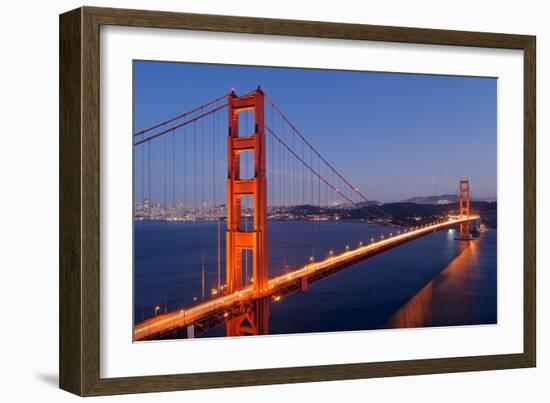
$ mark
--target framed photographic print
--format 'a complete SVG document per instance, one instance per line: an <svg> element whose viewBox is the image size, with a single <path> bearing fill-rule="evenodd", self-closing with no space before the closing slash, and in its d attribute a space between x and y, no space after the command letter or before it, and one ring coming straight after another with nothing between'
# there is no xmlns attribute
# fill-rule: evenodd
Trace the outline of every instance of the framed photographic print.
<svg viewBox="0 0 550 403"><path fill-rule="evenodd" d="M60 387L82 396L528 367L535 366L535 40L531 36L83 7L60 15Z"/></svg>

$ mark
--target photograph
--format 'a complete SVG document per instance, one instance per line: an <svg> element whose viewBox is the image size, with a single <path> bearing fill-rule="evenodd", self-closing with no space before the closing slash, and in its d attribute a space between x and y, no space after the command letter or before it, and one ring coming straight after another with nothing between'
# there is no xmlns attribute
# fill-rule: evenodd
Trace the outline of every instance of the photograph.
<svg viewBox="0 0 550 403"><path fill-rule="evenodd" d="M133 342L202 338L304 334L330 332L373 331L456 326L498 326L497 281L497 77L487 77L177 62L136 59L132 61L133 109L133 205L127 207L133 221Z"/></svg>

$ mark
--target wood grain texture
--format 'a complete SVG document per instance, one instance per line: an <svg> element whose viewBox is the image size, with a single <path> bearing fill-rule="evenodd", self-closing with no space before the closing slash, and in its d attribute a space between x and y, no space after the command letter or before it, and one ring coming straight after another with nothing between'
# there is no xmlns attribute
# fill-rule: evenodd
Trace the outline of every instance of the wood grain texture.
<svg viewBox="0 0 550 403"><path fill-rule="evenodd" d="M430 29L354 24L346 24L326 22L227 16L169 12L85 7L87 11L102 24L131 26L225 32L277 35L323 38L359 40L446 45L455 45L476 47L523 49L530 36L522 35Z"/></svg>
<svg viewBox="0 0 550 403"><path fill-rule="evenodd" d="M100 142L99 120L100 102L99 59L99 25L86 8L82 8L82 100L83 104L82 117L82 241L82 328L83 359L82 389L86 395L93 389L99 379L100 369L100 216Z"/></svg>
<svg viewBox="0 0 550 403"><path fill-rule="evenodd" d="M524 356L531 366L536 366L536 41L535 37L531 37L524 49Z"/></svg>
<svg viewBox="0 0 550 403"><path fill-rule="evenodd" d="M80 223L81 211L81 170L80 166L81 152L81 113L82 107L80 94L81 74L81 37L80 32L81 10L75 10L60 16L60 59L59 86L60 100L59 109L60 138L59 142L60 186L59 223L60 229L59 248L59 316L60 336L59 345L60 387L76 394L81 394L80 381L82 374L82 360L81 325L82 321L81 298L81 284L82 274L80 262L81 258L81 227Z"/></svg>
<svg viewBox="0 0 550 403"><path fill-rule="evenodd" d="M536 361L535 284L535 179L535 112L536 108L535 83L535 36L470 32L272 19L83 7L60 16L60 334L60 387L73 393L85 396L238 386L335 380L527 367L534 366ZM99 219L100 196L99 75L99 30L101 25L113 25L309 37L495 48L520 49L524 50L524 196L524 352L519 354L415 360L390 362L301 367L123 378L100 378L100 269L99 264L100 242Z"/></svg>

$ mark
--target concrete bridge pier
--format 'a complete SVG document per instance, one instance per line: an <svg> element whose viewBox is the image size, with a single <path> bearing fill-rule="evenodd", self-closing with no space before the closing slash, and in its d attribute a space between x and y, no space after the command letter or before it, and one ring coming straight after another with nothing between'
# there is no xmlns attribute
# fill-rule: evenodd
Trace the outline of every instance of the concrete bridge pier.
<svg viewBox="0 0 550 403"><path fill-rule="evenodd" d="M192 339L190 338L195 338L195 326L194 324L190 324L190 325L186 327L187 338Z"/></svg>
<svg viewBox="0 0 550 403"><path fill-rule="evenodd" d="M301 291L304 292L308 289L308 280L307 276L305 276L301 278Z"/></svg>

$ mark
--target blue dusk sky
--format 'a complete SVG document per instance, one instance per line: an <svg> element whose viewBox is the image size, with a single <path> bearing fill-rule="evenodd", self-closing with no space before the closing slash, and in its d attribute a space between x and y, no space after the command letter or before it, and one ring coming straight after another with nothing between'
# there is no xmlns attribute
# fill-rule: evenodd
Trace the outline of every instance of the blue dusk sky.
<svg viewBox="0 0 550 403"><path fill-rule="evenodd" d="M486 78L302 69L134 61L134 127L136 132L201 105L234 89L239 94L244 94L260 86L325 158L372 200L387 201L403 200L410 197L457 192L459 178L470 178L472 198L496 197L497 186L497 79Z"/></svg>

